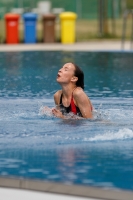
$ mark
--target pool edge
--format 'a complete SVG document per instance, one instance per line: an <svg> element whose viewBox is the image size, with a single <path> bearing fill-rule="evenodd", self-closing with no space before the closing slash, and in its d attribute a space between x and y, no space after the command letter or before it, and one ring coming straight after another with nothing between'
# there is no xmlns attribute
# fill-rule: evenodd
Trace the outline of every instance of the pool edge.
<svg viewBox="0 0 133 200"><path fill-rule="evenodd" d="M26 44L0 44L0 52L4 52L25 51L99 51L104 51L129 52L133 52L133 49L130 48L130 42L128 41L125 42L125 47L123 50L121 47L121 41L114 41L104 40L102 41L95 41L83 42L79 42L71 44L52 43L48 44L44 43Z"/></svg>
<svg viewBox="0 0 133 200"><path fill-rule="evenodd" d="M9 188L19 189L35 191L43 192L47 193L58 194L75 196L82 197L99 199L114 200L132 200L133 198L133 191L106 189L94 187L85 186L75 185L66 185L62 183L51 182L47 182L38 180L25 179L19 178L10 178L0 177L0 187Z"/></svg>

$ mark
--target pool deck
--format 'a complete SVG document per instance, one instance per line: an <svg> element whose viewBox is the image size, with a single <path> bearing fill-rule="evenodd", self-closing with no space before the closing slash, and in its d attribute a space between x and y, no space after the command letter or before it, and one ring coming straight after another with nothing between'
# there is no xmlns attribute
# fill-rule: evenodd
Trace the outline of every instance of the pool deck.
<svg viewBox="0 0 133 200"><path fill-rule="evenodd" d="M133 51L133 49L131 50L131 48L130 41L126 41L124 44L124 48L122 50L122 46L121 41L109 40L100 40L102 41L97 40L99 41L81 42L80 42L72 44L50 43L52 44L45 43L27 44L0 44L0 52L8 51Z"/></svg>
<svg viewBox="0 0 133 200"><path fill-rule="evenodd" d="M0 199L7 200L11 199L14 200L52 200L86 200L84 199L93 200L133 200L133 191L129 191L110 189L106 189L86 186L70 185L48 182L31 180L21 179L10 178L0 177ZM0 52L6 52L27 51L114 51L119 52L126 51L133 52L130 47L130 42L126 41L125 44L124 49L121 48L121 41L113 41L104 40L102 41L97 41L83 42L72 44L67 45L58 43L50 44L43 43L39 44L18 44L14 45L0 44Z"/></svg>
<svg viewBox="0 0 133 200"><path fill-rule="evenodd" d="M65 195L52 194L39 192L22 190L10 189L0 188L0 193L1 199L6 200L12 199L13 200L86 200L86 198L78 197L69 196L69 197ZM90 199L90 198L87 200L98 200L96 199L92 199L92 198Z"/></svg>

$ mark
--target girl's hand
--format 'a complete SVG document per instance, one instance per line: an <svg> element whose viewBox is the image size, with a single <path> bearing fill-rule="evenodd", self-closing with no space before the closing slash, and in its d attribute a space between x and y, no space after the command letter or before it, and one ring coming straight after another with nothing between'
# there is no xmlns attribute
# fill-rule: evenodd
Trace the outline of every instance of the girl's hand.
<svg viewBox="0 0 133 200"><path fill-rule="evenodd" d="M52 110L53 115L59 118L64 118L64 117L61 112L61 111L54 108Z"/></svg>

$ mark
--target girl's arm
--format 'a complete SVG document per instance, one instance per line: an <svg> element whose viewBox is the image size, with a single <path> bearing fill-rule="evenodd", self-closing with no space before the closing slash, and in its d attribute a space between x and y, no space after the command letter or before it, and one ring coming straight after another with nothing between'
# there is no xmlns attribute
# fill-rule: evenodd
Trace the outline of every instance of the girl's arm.
<svg viewBox="0 0 133 200"><path fill-rule="evenodd" d="M88 97L83 90L79 89L78 89L74 91L73 96L76 104L80 110L81 114L82 114L83 118L88 118L92 119L93 115L92 117L92 105Z"/></svg>
<svg viewBox="0 0 133 200"><path fill-rule="evenodd" d="M60 101L61 92L63 91L60 90L58 91L54 94L54 99L56 107L59 107ZM52 111L53 115L60 118L65 119L65 117L62 113L58 108L53 108Z"/></svg>

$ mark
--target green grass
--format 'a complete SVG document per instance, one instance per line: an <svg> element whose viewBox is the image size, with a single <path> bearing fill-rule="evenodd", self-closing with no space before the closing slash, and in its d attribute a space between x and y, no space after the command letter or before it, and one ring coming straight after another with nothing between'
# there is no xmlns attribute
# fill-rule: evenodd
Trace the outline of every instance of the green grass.
<svg viewBox="0 0 133 200"><path fill-rule="evenodd" d="M86 41L96 40L107 39L111 40L112 39L121 39L122 35L122 31L123 19L121 18L122 19L117 19L115 23L116 25L115 24L116 29L115 30L115 34L113 33L112 28L112 24L111 20L108 20L108 33L105 35L101 37L98 33L99 33L98 21L96 20L77 20L76 23L76 40L77 42ZM5 27L5 22L6 21L2 20L0 22L0 43L4 43L5 41L6 36L5 35L6 32ZM37 24L37 40L38 42L42 42L43 40L43 25L41 21L40 20ZM21 43L23 42L24 34L24 26L22 20L19 24L19 39ZM127 21L126 40L127 38L127 40L131 38L131 25L132 21L130 17ZM56 42L60 42L60 23L58 22L56 22L55 26L55 30Z"/></svg>

